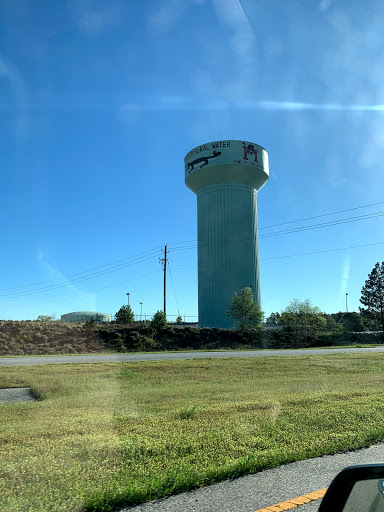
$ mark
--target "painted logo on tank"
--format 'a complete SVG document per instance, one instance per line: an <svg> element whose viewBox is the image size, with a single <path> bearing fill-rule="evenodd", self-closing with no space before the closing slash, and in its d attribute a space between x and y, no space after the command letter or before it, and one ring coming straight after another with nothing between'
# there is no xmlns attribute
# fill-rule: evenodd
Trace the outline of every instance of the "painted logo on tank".
<svg viewBox="0 0 384 512"><path fill-rule="evenodd" d="M243 141L218 141L201 145L196 147L187 154L185 158L185 174L187 176L203 168L218 165L239 164L254 167L264 171L264 159L261 147L255 144Z"/></svg>
<svg viewBox="0 0 384 512"><path fill-rule="evenodd" d="M211 159L216 158L221 155L221 152L213 151L213 154L209 156L203 157L198 158L187 164L186 171L189 173L194 170L196 165L202 163L199 168L201 168L209 164L209 159Z"/></svg>
<svg viewBox="0 0 384 512"><path fill-rule="evenodd" d="M253 144L248 144L247 146L245 142L243 142L243 149L244 153L243 160L248 160L248 155L254 156L254 162L258 162L257 157L258 150L256 149L255 148Z"/></svg>

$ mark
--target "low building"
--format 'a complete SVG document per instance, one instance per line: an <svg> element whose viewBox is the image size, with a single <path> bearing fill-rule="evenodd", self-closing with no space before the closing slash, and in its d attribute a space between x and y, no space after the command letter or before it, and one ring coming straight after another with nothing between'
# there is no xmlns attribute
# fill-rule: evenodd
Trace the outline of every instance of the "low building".
<svg viewBox="0 0 384 512"><path fill-rule="evenodd" d="M80 311L76 312L72 312L67 314L61 315L61 320L67 322L84 322L91 321L92 319L96 322L110 322L111 318L109 314L91 311Z"/></svg>

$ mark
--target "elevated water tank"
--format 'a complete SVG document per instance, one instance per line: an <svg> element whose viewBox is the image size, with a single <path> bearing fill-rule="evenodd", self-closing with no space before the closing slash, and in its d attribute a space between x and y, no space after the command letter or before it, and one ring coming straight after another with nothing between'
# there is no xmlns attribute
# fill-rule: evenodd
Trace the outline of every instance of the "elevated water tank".
<svg viewBox="0 0 384 512"><path fill-rule="evenodd" d="M259 264L257 226L257 193L267 182L269 178L268 155L265 149L255 143L236 140L224 140L203 144L189 151L185 157L185 183L197 196L198 246L198 293L199 327L217 327L232 328L233 322L226 314L232 295L247 286L251 286L256 301L260 304Z"/></svg>

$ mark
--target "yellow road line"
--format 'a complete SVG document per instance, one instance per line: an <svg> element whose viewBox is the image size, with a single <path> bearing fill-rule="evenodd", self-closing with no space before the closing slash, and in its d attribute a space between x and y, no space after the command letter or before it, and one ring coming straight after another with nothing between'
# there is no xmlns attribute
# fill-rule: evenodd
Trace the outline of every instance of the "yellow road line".
<svg viewBox="0 0 384 512"><path fill-rule="evenodd" d="M292 509L297 507L303 504L311 502L321 498L326 494L327 488L325 488L320 490L309 493L296 498L290 499L286 501L254 511L257 512L280 512Z"/></svg>

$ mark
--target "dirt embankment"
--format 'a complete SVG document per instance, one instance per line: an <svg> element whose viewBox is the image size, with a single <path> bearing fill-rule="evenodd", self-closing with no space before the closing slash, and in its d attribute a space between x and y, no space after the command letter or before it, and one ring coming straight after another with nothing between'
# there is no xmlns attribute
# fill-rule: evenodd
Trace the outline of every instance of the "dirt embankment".
<svg viewBox="0 0 384 512"><path fill-rule="evenodd" d="M110 323L91 325L77 323L23 321L0 321L0 356L13 355L34 355L73 354L111 352L125 352L177 350L244 349L257 348L294 348L316 346L348 345L352 343L383 343L383 335L363 333L335 335L322 335L315 338L297 339L281 331L243 332L221 329L169 326L163 329L154 330L144 323L138 323L130 325L123 325Z"/></svg>

